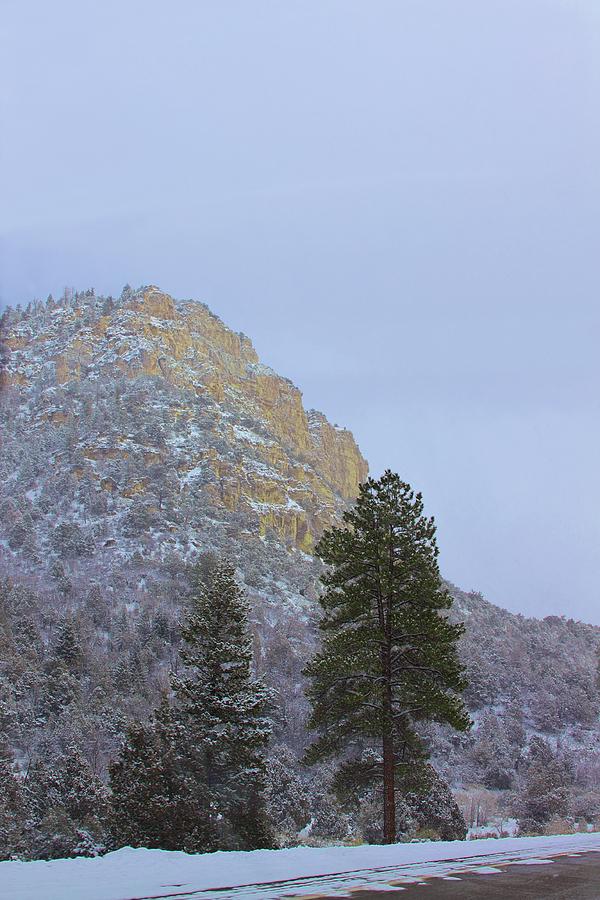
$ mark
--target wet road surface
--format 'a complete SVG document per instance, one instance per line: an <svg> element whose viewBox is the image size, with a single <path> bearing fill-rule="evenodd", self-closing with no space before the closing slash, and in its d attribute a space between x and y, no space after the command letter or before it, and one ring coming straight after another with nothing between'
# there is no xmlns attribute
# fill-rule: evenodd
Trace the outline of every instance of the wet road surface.
<svg viewBox="0 0 600 900"><path fill-rule="evenodd" d="M403 881L398 891L390 890L391 884L381 891L376 889L362 890L355 888L347 896L355 900L390 900L394 897L410 900L417 898L432 900L600 900L600 853L581 853L581 855L559 856L542 864L527 864L517 863L495 867L495 873L456 872L451 876L427 878L410 885ZM321 900L340 900L340 894L313 894Z"/></svg>

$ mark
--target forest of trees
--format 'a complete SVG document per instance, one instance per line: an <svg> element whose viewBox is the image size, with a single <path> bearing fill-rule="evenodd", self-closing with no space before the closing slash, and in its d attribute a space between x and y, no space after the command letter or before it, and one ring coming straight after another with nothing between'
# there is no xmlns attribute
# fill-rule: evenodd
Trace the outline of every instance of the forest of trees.
<svg viewBox="0 0 600 900"><path fill-rule="evenodd" d="M92 853L125 845L203 852L218 849L251 849L277 846L282 828L297 832L307 824L315 835L349 839L360 823L366 840L395 840L417 828L436 827L440 837L464 837L467 828L448 788L429 764L413 723L420 719L450 720L463 730L468 722L458 700L446 693L462 686L455 644L461 630L438 615L451 604L437 573L432 525L422 518L422 504L389 472L380 484L369 480L354 511L342 526L325 535L317 552L333 567L324 574L323 608L333 611L336 573L351 561L353 571L344 575L346 589L351 582L371 607L370 556L335 556L331 548L351 534L357 539L359 518L373 518L373 493L379 490L377 527L364 530L361 536L379 559L396 555L383 581L376 583L394 623L368 622L351 602L341 629L347 635L356 628L366 669L371 672L372 645L390 632L387 651L392 653L392 706L385 708L385 693L373 688L362 700L384 698L383 710L374 715L342 716L345 726L337 731L349 747L366 736L382 738L384 776L386 740L399 738L392 751L393 834L389 834L389 809L384 802L377 822L376 807L364 776L368 745L361 743L362 792L349 791L349 764L343 767L345 778L332 778L316 810L289 752L275 751L270 761L267 756L273 733L274 694L253 673L248 604L231 565L208 555L192 569L188 612L181 632L180 671L173 672L160 704L146 721L131 721L108 769L108 785L99 780L75 741L68 742L59 770L47 765L39 751L21 775L5 746L0 771L0 852L3 857L49 857ZM59 715L84 668L84 654L74 623L67 619L57 636L49 669L52 675L49 710ZM309 668L315 680L323 682L324 670L341 665L339 652L327 641ZM322 697L314 702L313 724L327 731L336 725L336 711L328 717ZM348 687L361 675L354 650L345 644L351 669L337 679ZM416 713L403 708L417 697L427 708ZM404 815L396 829L396 795L399 791ZM412 643L404 633L405 651L401 649L399 628L412 629ZM399 676L397 654L402 652L407 676ZM371 773L378 767L375 753L366 762ZM427 677L414 677L428 663L431 671ZM390 528L395 537L393 549L385 541ZM331 753L314 752L312 762ZM398 585L412 583L409 593ZM332 616L321 625L331 628ZM384 780L386 798L391 788Z"/></svg>
<svg viewBox="0 0 600 900"><path fill-rule="evenodd" d="M451 600L438 575L434 524L422 516L422 500L390 472L378 482L369 480L343 526L325 533L318 550L324 562L321 628L324 638L308 668L315 740L304 762L282 737L277 696L256 673L248 603L231 565L207 553L188 571L184 623L180 625L158 608L146 622L147 656L130 657L107 669L90 649L85 633L94 618L107 630L109 611L97 595L89 596L77 615L65 618L47 649L42 649L32 594L6 582L0 594L5 683L10 663L22 691L31 691L35 701L29 713L39 721L26 723L5 697L0 706L0 857L41 858L96 854L123 845L199 851L284 846L298 842L403 840L416 835L449 839L466 836L466 825L486 824L492 813L516 816L525 832L572 827L576 817L592 822L597 814L599 797L592 790L575 792L574 785L586 782L576 757L536 734L528 739L521 710L515 704L500 717L487 712L478 724L475 739L460 736L469 723L458 694L465 684L455 647L461 630L445 618ZM428 761L436 746L428 729L441 727L452 724L474 771L478 769L487 788L454 797L440 770ZM152 652L171 640L180 647L169 676L152 685ZM110 695L113 678L132 694L126 714L115 709ZM385 753L391 742L393 816L391 823ZM125 643L130 626L123 617L114 636ZM27 667L41 653L41 668ZM145 682L147 704L137 699ZM34 725L42 731L28 746ZM21 615L10 619L16 605Z"/></svg>

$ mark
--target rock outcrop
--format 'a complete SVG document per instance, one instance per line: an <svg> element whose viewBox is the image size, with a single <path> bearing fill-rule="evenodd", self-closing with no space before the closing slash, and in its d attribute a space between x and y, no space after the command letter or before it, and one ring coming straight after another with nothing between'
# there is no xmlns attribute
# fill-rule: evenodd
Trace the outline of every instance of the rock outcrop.
<svg viewBox="0 0 600 900"><path fill-rule="evenodd" d="M344 507L353 500L368 468L350 432L332 426L322 414L304 409L300 390L260 362L249 338L230 330L203 303L177 301L154 286L125 291L119 301L96 297L93 291L65 298L59 303L37 304L21 315L10 311L3 319L2 390L11 391L33 441L54 445L57 431L69 437L69 451L53 454L48 462L55 475L65 474L122 500L126 506L143 503L151 517L169 508L157 493L178 494L178 506L190 494L200 495L212 510L222 508L245 516L245 527L262 537L272 533L283 543L309 553L323 528L337 520ZM120 398L141 406L129 411L139 426L132 429ZM167 534L178 530L179 525L164 514L158 517ZM104 428L96 420L101 409ZM119 508L119 516L126 516L127 508Z"/></svg>

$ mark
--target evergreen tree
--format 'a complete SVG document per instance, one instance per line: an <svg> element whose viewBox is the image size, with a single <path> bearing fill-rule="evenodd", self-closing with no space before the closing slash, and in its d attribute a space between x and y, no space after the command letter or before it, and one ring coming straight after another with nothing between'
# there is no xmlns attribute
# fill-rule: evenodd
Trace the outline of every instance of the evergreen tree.
<svg viewBox="0 0 600 900"><path fill-rule="evenodd" d="M140 846L160 846L167 849L185 849L192 852L220 849L251 849L273 845L265 804L265 751L272 730L268 714L270 695L262 681L251 678L252 650L247 622L248 608L244 595L235 581L234 571L228 564L218 563L208 573L205 566L195 568L191 612L182 631L184 672L173 680L173 704L164 703L155 716L150 730L133 728L117 762L111 769L115 831L119 839Z"/></svg>
<svg viewBox="0 0 600 900"><path fill-rule="evenodd" d="M25 807L21 782L16 777L11 756L6 747L0 744L0 861L22 854L26 848L24 840L25 814Z"/></svg>
<svg viewBox="0 0 600 900"><path fill-rule="evenodd" d="M268 773L266 791L266 799L269 818L280 834L293 837L310 822L310 799L308 789L298 774L298 761L290 749L284 745L279 745L271 750L268 761Z"/></svg>
<svg viewBox="0 0 600 900"><path fill-rule="evenodd" d="M349 830L349 823L347 817L337 801L337 798L329 793L325 793L314 796L312 806L312 818L310 832L311 837L332 840L340 840L348 836Z"/></svg>
<svg viewBox="0 0 600 900"><path fill-rule="evenodd" d="M202 569L193 576L192 609L182 633L185 643L182 653L185 669L182 676L174 679L176 720L184 735L184 744L177 749L184 759L184 770L208 796L209 820L219 843L242 849L270 846L272 840L267 823L264 798L265 750L271 735L271 723L267 715L270 702L270 693L261 681L252 679L252 644L248 629L248 604L235 579L234 569L226 563L218 563L208 575Z"/></svg>
<svg viewBox="0 0 600 900"><path fill-rule="evenodd" d="M523 832L541 832L546 824L554 817L563 817L568 814L570 802L570 784L572 780L572 772L568 761L553 751L552 747L540 737L534 736L529 743L528 762L523 791L517 802L519 818L519 830Z"/></svg>
<svg viewBox="0 0 600 900"><path fill-rule="evenodd" d="M487 787L494 789L507 789L511 787L515 773L515 767L514 752L509 742L503 725L493 713L485 712L475 736L476 742L473 752L473 758L479 767L481 780Z"/></svg>
<svg viewBox="0 0 600 900"><path fill-rule="evenodd" d="M411 772L426 755L419 737L419 723L428 720L446 723L463 732L471 725L458 692L466 686L455 647L463 626L451 624L445 614L452 602L440 579L434 520L424 516L422 498L388 469L379 481L370 478L361 488L354 510L344 513L344 526L325 532L315 551L328 567L322 578L324 590L321 596L323 644L305 671L312 681L308 693L312 704L311 726L321 734L306 754L308 763L332 756L342 758L339 779L347 784L354 779L359 784L379 779L383 781L383 818L385 843L396 841L396 793L407 790Z"/></svg>
<svg viewBox="0 0 600 900"><path fill-rule="evenodd" d="M88 823L102 820L105 816L107 800L106 788L93 772L89 763L77 745L72 743L67 746L59 772L62 797L62 803L66 812L72 820L83 826Z"/></svg>
<svg viewBox="0 0 600 900"><path fill-rule="evenodd" d="M419 790L406 794L405 801L418 827L422 829L431 829L438 835L441 840L464 840L467 833L467 827L463 816L448 786L430 764L425 764L423 768L420 781Z"/></svg>
<svg viewBox="0 0 600 900"><path fill-rule="evenodd" d="M193 813L198 814L198 808L184 806L179 795L176 774L159 736L159 730L155 721L153 728L135 724L129 728L126 741L117 760L110 768L110 784L112 792L112 802L111 829L117 846L125 846L171 849L180 849L185 843L188 833L193 829Z"/></svg>
<svg viewBox="0 0 600 900"><path fill-rule="evenodd" d="M28 813L28 857L48 859L72 856L94 856L105 849L106 835L107 793L105 786L94 774L88 762L76 744L69 744L62 758L60 768L48 765L41 759L33 763L29 770L25 785L25 794Z"/></svg>
<svg viewBox="0 0 600 900"><path fill-rule="evenodd" d="M60 631L54 652L55 659L62 661L70 671L74 672L78 671L81 665L83 657L83 651L73 622L68 618L64 623Z"/></svg>
<svg viewBox="0 0 600 900"><path fill-rule="evenodd" d="M46 763L43 758L38 758L31 763L28 770L25 790L28 810L32 827L37 828L49 811L62 805L62 794L59 773L55 767Z"/></svg>

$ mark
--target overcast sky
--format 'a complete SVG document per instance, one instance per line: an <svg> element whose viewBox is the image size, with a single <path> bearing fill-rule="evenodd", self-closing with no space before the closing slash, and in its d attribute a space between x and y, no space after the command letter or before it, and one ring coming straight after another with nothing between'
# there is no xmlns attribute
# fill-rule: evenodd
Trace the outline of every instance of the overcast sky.
<svg viewBox="0 0 600 900"><path fill-rule="evenodd" d="M600 223L600 6L597 0L180 0L51 0L0 0L0 306L60 292L65 285L118 294L124 284L155 283L176 296L202 299L233 328L249 334L264 361L299 385L307 403L353 431L375 474L390 466L424 493L427 510L437 518L443 572L463 589L478 589L497 604L533 615L564 614L600 623L599 307Z"/></svg>

